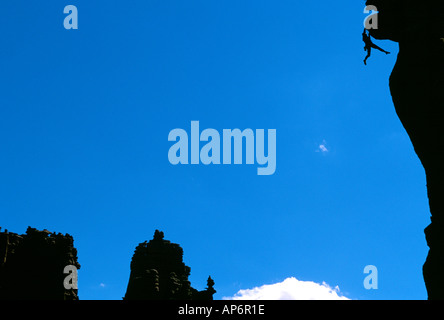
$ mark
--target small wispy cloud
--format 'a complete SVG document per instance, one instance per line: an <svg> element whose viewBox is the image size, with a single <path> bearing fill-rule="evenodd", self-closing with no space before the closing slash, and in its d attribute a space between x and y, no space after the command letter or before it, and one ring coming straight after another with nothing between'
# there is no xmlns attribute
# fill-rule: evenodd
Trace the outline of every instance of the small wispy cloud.
<svg viewBox="0 0 444 320"><path fill-rule="evenodd" d="M321 144L319 144L316 150L316 152L328 153L329 151L328 146L327 148L327 144L325 140L323 140Z"/></svg>
<svg viewBox="0 0 444 320"><path fill-rule="evenodd" d="M104 288L106 285L104 283L100 283L99 286L99 287Z"/></svg>
<svg viewBox="0 0 444 320"><path fill-rule="evenodd" d="M320 284L310 281L303 281L299 280L294 277L290 277L279 283L264 285L250 289L240 290L232 297L224 297L225 300L351 300L341 294L338 286L333 288L324 282Z"/></svg>

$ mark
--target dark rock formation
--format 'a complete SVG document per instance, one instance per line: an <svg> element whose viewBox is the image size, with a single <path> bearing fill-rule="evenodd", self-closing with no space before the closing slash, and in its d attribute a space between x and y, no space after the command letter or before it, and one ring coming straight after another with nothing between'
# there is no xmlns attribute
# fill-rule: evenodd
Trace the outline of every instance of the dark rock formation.
<svg viewBox="0 0 444 320"><path fill-rule="evenodd" d="M370 35L377 39L388 39L399 43L399 52L396 64L390 77L390 88L393 101L397 114L411 140L415 151L425 170L427 185L427 191L431 215L431 223L425 230L426 240L429 247L429 252L423 268L423 274L429 299L444 299L444 118L444 0L424 0L420 1L404 0L368 0L366 5L375 5L379 11L378 18L378 29L370 29Z"/></svg>
<svg viewBox="0 0 444 320"><path fill-rule="evenodd" d="M207 283L207 287L204 291L199 291L191 287L188 277L190 273L190 268L183 263L183 250L179 245L164 239L164 233L156 230L152 240L141 243L136 247L131 263L131 272L124 300L212 300L215 292L213 288L214 282L209 276Z"/></svg>
<svg viewBox="0 0 444 320"><path fill-rule="evenodd" d="M80 268L77 258L77 251L73 245L73 237L68 234L64 235L60 234L52 233L46 230L41 231L28 227L26 234L20 235L6 231L0 233L0 299L21 299L44 300L78 300L77 289L71 288L65 290L64 280L70 274L63 271L66 266L71 265L78 269Z"/></svg>

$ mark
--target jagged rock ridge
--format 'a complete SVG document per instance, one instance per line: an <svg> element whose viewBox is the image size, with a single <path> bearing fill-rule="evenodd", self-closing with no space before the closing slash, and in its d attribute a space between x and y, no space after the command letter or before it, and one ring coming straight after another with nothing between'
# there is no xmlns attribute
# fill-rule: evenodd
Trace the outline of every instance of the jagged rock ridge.
<svg viewBox="0 0 444 320"><path fill-rule="evenodd" d="M19 299L42 300L78 300L78 290L72 288L66 289L64 285L64 280L69 275L64 273L64 268L69 265L73 266L80 270L80 265L77 260L77 251L73 243L73 238L70 234L53 233L46 230L40 231L34 228L28 227L25 234L20 235L6 231L0 232L0 299L8 299L15 300Z"/></svg>

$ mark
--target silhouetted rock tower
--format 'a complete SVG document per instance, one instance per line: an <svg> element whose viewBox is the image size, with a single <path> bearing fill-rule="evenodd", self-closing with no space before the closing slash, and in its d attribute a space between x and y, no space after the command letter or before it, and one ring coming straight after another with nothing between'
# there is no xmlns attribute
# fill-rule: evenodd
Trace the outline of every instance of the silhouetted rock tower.
<svg viewBox="0 0 444 320"><path fill-rule="evenodd" d="M26 234L20 235L6 231L0 232L0 299L20 300L24 299L37 300L78 300L78 290L73 288L65 289L64 280L69 275L64 273L65 266L71 265L80 270L80 265L77 261L77 251L73 245L73 237L68 234L64 235L60 234L52 233L46 230L41 231L28 227Z"/></svg>
<svg viewBox="0 0 444 320"><path fill-rule="evenodd" d="M136 247L131 263L131 272L124 300L212 300L215 291L213 287L214 281L209 277L207 283L207 287L204 291L199 291L191 287L188 277L190 274L190 268L183 263L183 250L179 245L164 239L163 232L156 230L152 240L141 243Z"/></svg>
<svg viewBox="0 0 444 320"><path fill-rule="evenodd" d="M420 1L406 0L367 0L366 4L376 6L378 13L378 27L369 31L371 36L377 39L388 39L399 43L399 52L396 64L390 76L390 89L396 112L412 143L415 151L425 170L428 197L431 216L431 223L425 230L426 241L430 249L423 270L424 279L429 299L444 299L444 0L424 0Z"/></svg>

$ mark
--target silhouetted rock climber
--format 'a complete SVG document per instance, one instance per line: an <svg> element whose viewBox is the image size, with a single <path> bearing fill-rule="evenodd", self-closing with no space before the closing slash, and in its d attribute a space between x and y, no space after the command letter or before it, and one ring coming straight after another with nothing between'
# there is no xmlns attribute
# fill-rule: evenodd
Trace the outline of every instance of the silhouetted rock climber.
<svg viewBox="0 0 444 320"><path fill-rule="evenodd" d="M390 52L386 51L373 43L371 39L370 35L367 34L367 29L364 29L363 33L362 34L364 44L365 42L364 50L367 51L367 55L364 60L364 64L366 65L367 64L367 60L371 55L371 49L373 48L378 50L387 54L390 54Z"/></svg>
<svg viewBox="0 0 444 320"><path fill-rule="evenodd" d="M444 42L440 39L444 38L444 0L423 0L419 2L410 0L367 0L366 4L376 6L378 11L378 28L370 30L370 35L376 39L389 39L399 43L399 52L396 64L390 77L390 89L396 112L409 137L425 171L429 204L431 215L431 224L424 230L429 250L428 255L423 267L423 275L429 299L444 299L444 125Z"/></svg>

